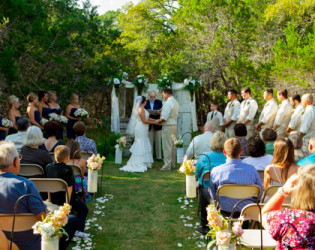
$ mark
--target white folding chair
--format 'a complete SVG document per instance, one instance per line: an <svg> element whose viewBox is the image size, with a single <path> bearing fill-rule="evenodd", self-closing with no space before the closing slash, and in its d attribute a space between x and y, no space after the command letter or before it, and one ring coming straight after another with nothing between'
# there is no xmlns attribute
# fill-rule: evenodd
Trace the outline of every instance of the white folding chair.
<svg viewBox="0 0 315 250"><path fill-rule="evenodd" d="M265 203L276 193L280 186L276 186L278 185L274 186L270 186L264 191L261 201L261 203ZM283 203L284 204L289 205L291 202L291 195L288 195L285 199Z"/></svg>
<svg viewBox="0 0 315 250"><path fill-rule="evenodd" d="M243 229L244 232L241 238L241 244L247 247L252 248L261 248L261 246L262 245L263 248L275 248L277 244L277 243L271 236L268 231L260 229ZM244 220L256 221L261 223L261 219L260 212L264 206L264 204L259 204L260 208L260 210L258 206L258 205L254 203L255 204L249 204L244 207L241 212L241 216L244 216ZM284 205L282 207L287 207L289 206ZM261 244L261 240L262 240L262 244Z"/></svg>
<svg viewBox="0 0 315 250"><path fill-rule="evenodd" d="M259 175L259 177L261 181L261 183L264 183L264 170L257 170L257 171Z"/></svg>
<svg viewBox="0 0 315 250"><path fill-rule="evenodd" d="M56 192L65 192L65 200L67 204L70 204L70 201L68 191L68 187L67 183L63 180L58 178L31 178L30 180L35 184L39 192L55 193ZM54 211L59 209L59 206L50 202L51 201L46 201L44 202L47 207L49 211Z"/></svg>
<svg viewBox="0 0 315 250"><path fill-rule="evenodd" d="M27 178L33 178L37 177L41 178L44 177L44 172L43 168L39 165L35 164L20 164L20 170L18 175Z"/></svg>

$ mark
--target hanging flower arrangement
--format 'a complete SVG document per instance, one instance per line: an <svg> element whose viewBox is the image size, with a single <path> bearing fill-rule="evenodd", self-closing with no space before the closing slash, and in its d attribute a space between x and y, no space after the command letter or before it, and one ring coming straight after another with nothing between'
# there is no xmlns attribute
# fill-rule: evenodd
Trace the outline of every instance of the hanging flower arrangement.
<svg viewBox="0 0 315 250"><path fill-rule="evenodd" d="M128 73L124 72L121 70L120 69L119 73L111 78L108 83L109 86L114 86L116 90L116 95L118 95L119 91L119 87L123 86L125 82L125 81L128 77Z"/></svg>
<svg viewBox="0 0 315 250"><path fill-rule="evenodd" d="M158 82L158 87L161 91L162 90L166 88L172 89L173 80L172 82L171 78L169 78L168 74L164 74L164 76L162 78L158 79L159 83Z"/></svg>
<svg viewBox="0 0 315 250"><path fill-rule="evenodd" d="M184 82L184 89L188 90L190 91L191 99L192 101L193 99L193 98L195 91L201 88L202 84L201 80L195 79L189 78L191 79L185 79Z"/></svg>
<svg viewBox="0 0 315 250"><path fill-rule="evenodd" d="M133 83L137 89L139 95L141 95L142 91L144 91L148 89L148 79L145 78L144 75L138 75L134 81L132 81L132 85Z"/></svg>

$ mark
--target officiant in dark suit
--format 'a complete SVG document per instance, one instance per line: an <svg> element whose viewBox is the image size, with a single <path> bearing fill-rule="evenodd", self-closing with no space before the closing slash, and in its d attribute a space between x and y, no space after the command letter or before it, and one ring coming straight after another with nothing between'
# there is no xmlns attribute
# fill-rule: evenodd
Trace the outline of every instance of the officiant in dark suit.
<svg viewBox="0 0 315 250"><path fill-rule="evenodd" d="M162 126L158 125L149 125L149 136L152 149L152 155L153 153L153 144L155 141L155 148L156 158L157 162L162 160L161 147L161 134ZM145 109L149 110L160 110L162 107L162 101L156 99L156 92L152 90L149 94L149 99L146 104ZM160 114L156 115L150 114L149 118L156 119L160 119Z"/></svg>

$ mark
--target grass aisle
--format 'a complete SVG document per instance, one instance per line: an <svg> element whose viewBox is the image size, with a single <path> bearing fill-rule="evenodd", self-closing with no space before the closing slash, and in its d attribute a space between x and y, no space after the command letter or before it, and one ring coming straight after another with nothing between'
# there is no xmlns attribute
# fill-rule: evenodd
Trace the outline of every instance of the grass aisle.
<svg viewBox="0 0 315 250"><path fill-rule="evenodd" d="M98 219L92 222L87 231L93 235L93 246L98 249L179 249L178 242L182 245L181 249L194 249L201 245L200 241L205 242L205 240L200 239L200 235L195 232L194 227L199 221L196 215L197 205L197 199L189 200L191 206L188 205L184 206L184 197L180 203L177 198L185 196L185 176L177 172L177 168L171 171L158 171L161 167L163 163L155 163L152 169L144 173L128 173L119 171L120 165L115 165L113 161L104 163L104 171L102 195L107 194L112 194L114 198L101 205L95 201L88 203L89 211L88 219L96 218ZM93 212L100 210L95 207L106 206L101 210L104 212L103 216Z"/></svg>

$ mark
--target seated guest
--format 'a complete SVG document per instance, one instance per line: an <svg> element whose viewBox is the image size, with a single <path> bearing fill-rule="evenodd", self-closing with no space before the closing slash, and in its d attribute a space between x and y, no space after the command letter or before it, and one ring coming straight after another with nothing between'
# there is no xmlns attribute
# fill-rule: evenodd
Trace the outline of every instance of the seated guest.
<svg viewBox="0 0 315 250"><path fill-rule="evenodd" d="M63 145L60 145L56 147L54 154L56 163L52 163L47 166L47 178L58 178L62 179L67 183L68 187L68 192L70 200L70 204L72 207L72 211L75 211L79 220L78 223L78 229L75 233L75 236L83 238L90 237L90 235L84 232L85 225L85 221L88 213L88 209L84 203L76 196L76 192L73 189L74 183L74 179L73 172L71 166L65 164L70 160L70 151L68 147ZM53 204L61 205L65 203L65 196L64 192L51 193L51 200Z"/></svg>
<svg viewBox="0 0 315 250"><path fill-rule="evenodd" d="M238 139L242 146L242 152L241 157L245 157L248 156L247 147L247 138L246 140L247 132L246 125L242 123L237 123L234 127L235 138L236 137Z"/></svg>
<svg viewBox="0 0 315 250"><path fill-rule="evenodd" d="M186 155L188 159L191 159L195 157L195 159L197 159L199 154L206 152L210 152L210 140L213 135L214 131L215 133L215 128L213 123L211 122L207 122L204 126L203 133L204 131L204 133L193 138L193 139L189 145L189 146L186 152Z"/></svg>
<svg viewBox="0 0 315 250"><path fill-rule="evenodd" d="M86 128L84 122L79 121L75 123L73 127L76 138L75 140L80 144L81 151L84 152L92 153L96 155L97 154L97 150L96 145L93 139L90 139L85 136Z"/></svg>
<svg viewBox="0 0 315 250"><path fill-rule="evenodd" d="M44 129L45 133L48 138L49 139L46 139L44 143L40 148L48 152L54 152L54 149L59 145L64 145L64 144L56 139L56 138L58 135L59 130L59 126L58 122L54 121L49 121L44 124Z"/></svg>
<svg viewBox="0 0 315 250"><path fill-rule="evenodd" d="M43 169L45 174L46 174L46 166L53 161L49 154L45 151L41 149L39 149L39 146L43 144L44 140L43 135L41 129L35 126L30 126L27 130L24 142L24 146L21 148L21 152L19 153L23 156L22 157L21 163L26 164L36 164L40 165Z"/></svg>
<svg viewBox="0 0 315 250"><path fill-rule="evenodd" d="M315 135L313 135L309 141L308 148L309 151L311 155L305 158L300 160L297 164L297 165L302 166L311 164L315 164Z"/></svg>
<svg viewBox="0 0 315 250"><path fill-rule="evenodd" d="M88 172L87 163L81 156L80 144L76 141L72 140L68 142L66 146L68 146L70 150L70 158L67 164L70 165L74 164L80 167L82 175L74 175L75 179L75 189L76 193L84 192L85 195L87 199L87 201L90 201L88 192L87 191L87 177L83 174ZM83 184L84 190L82 190L82 188L81 177L83 180Z"/></svg>
<svg viewBox="0 0 315 250"><path fill-rule="evenodd" d="M5 140L8 141L10 141L14 143L18 151L20 151L23 146L24 141L26 134L26 132L30 124L29 120L25 118L20 118L17 122L16 126L18 130L18 133L12 134L7 136Z"/></svg>
<svg viewBox="0 0 315 250"><path fill-rule="evenodd" d="M315 243L315 165L310 165L299 168L298 175L292 175L287 181L284 186L279 188L278 192L269 200L262 210L262 222L264 227L277 242L277 249L314 249ZM292 194L291 203L291 208L280 209L287 195Z"/></svg>
<svg viewBox="0 0 315 250"><path fill-rule="evenodd" d="M202 181L202 176L204 172L211 170L215 167L225 163L226 161L226 157L223 152L224 146L224 144L227 139L227 138L223 132L215 132L212 137L210 141L211 152L204 152L208 157L201 155L200 156L197 163L196 168L195 174L199 181L200 186ZM204 182L203 185L204 189L209 187L208 182ZM209 165L209 161L208 156L210 159L210 167Z"/></svg>
<svg viewBox="0 0 315 250"><path fill-rule="evenodd" d="M216 167L211 171L210 180L210 185L209 190L202 190L201 197L201 221L202 227L198 228L197 227L197 231L203 234L205 234L209 231L207 219L207 215L206 208L209 204L210 196L214 201L216 198L216 194L218 187L227 184L257 185L262 189L261 182L258 173L255 168L251 165L243 163L240 157L242 150L240 142L235 138L229 138L224 144L224 154L226 155L227 159L225 164ZM229 216L234 206L239 200L226 197L219 197L219 204L221 209L221 213L225 216ZM250 201L246 202L245 201L235 209L236 213L235 216L237 216L243 207L251 202Z"/></svg>
<svg viewBox="0 0 315 250"><path fill-rule="evenodd" d="M12 142L1 142L0 147L0 200L2 203L0 207L0 214L13 214L15 203L18 198L26 194L32 194L36 196L41 200L41 197L36 187L33 182L23 177L17 175L20 169L20 160L16 148ZM40 235L33 234L33 230L29 230L27 231L14 233L14 242L20 249L31 250L41 249L41 240ZM21 200L16 213L32 213L36 216L38 220L42 220L42 216L46 216L41 203L37 198L29 197ZM77 227L77 218L70 215L68 218L68 222L64 229L69 236L63 235L59 241L59 249L63 250L67 249ZM12 232L4 232L9 240ZM47 210L46 205L44 210Z"/></svg>
<svg viewBox="0 0 315 250"><path fill-rule="evenodd" d="M285 138L281 138L276 140L274 144L274 153L272 163L266 167L264 174L264 182L263 186L265 190L269 185L283 185L291 175L297 173L298 167L294 160L294 148L292 143L290 139Z"/></svg>
<svg viewBox="0 0 315 250"><path fill-rule="evenodd" d="M266 151L265 145L262 139L258 136L251 136L247 142L247 150L250 156L250 157L243 159L243 163L245 163L249 164L253 166L258 170L265 170L266 166L270 164L272 162L273 156L268 154L264 154L267 152Z"/></svg>
<svg viewBox="0 0 315 250"><path fill-rule="evenodd" d="M265 143L266 150L266 154L268 154L273 155L274 151L274 143L277 139L277 134L274 130L270 128L266 128L262 133L262 138Z"/></svg>
<svg viewBox="0 0 315 250"><path fill-rule="evenodd" d="M16 148L12 142L1 142L0 145L0 199L1 203L0 210L0 214L13 214L15 203L18 198L26 194L32 194L42 199L36 187L32 181L18 175L20 168L20 162L18 153ZM41 236L33 234L33 230L29 230L27 231L14 233L14 243L21 249L27 249L31 250L36 249L41 250ZM41 220L42 216L45 216L45 212L39 200L32 197L28 197L21 201L18 206L17 213L32 213L36 216L38 220ZM4 232L9 240L12 232Z"/></svg>
<svg viewBox="0 0 315 250"><path fill-rule="evenodd" d="M297 162L305 157L307 157L306 156L302 150L302 141L303 143L301 136L297 133L292 133L287 137L292 141L294 148L294 158L295 162Z"/></svg>

